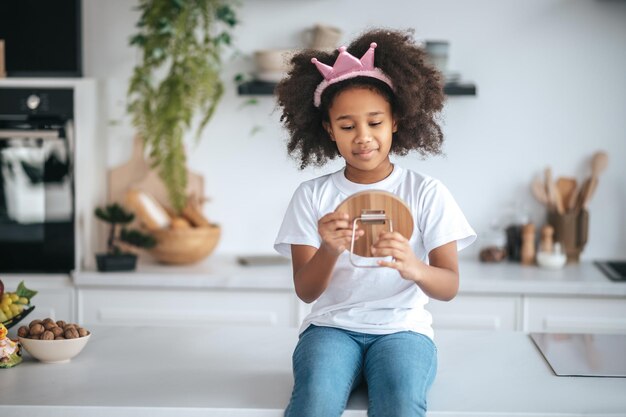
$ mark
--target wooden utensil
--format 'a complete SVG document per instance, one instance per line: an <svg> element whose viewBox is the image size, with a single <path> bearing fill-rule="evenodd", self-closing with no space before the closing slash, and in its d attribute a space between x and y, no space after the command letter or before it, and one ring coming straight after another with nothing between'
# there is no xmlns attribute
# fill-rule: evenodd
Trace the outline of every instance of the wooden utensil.
<svg viewBox="0 0 626 417"><path fill-rule="evenodd" d="M572 196L572 194L576 195L577 181L575 178L569 177L559 177L556 182L556 186L561 197L562 201L565 211L570 211L575 204L575 200ZM571 207L570 203L573 199L574 203Z"/></svg>
<svg viewBox="0 0 626 417"><path fill-rule="evenodd" d="M599 175L607 168L608 164L608 156L604 151L599 151L594 154L591 161L591 168L592 172L591 176L587 181L586 187L581 193L581 207L586 209L597 187L599 180Z"/></svg>
<svg viewBox="0 0 626 417"><path fill-rule="evenodd" d="M576 185L570 195L569 199L566 203L566 209L571 212L576 210L579 197L582 187L582 185L580 188Z"/></svg>
<svg viewBox="0 0 626 417"><path fill-rule="evenodd" d="M370 190L354 194L346 199L336 208L337 212L348 213L350 225L358 224L358 228L365 231L364 235L354 242L352 253L364 257L374 257L371 252L371 247L377 239L380 232L389 230L389 228L401 234L409 240L413 232L414 223L410 210L403 201L393 194L382 190Z"/></svg>
<svg viewBox="0 0 626 417"><path fill-rule="evenodd" d="M557 188L552 179L552 172L550 167L546 167L544 171L545 182L546 186L546 190L550 204L554 207L559 214L564 214L563 200L562 199Z"/></svg>

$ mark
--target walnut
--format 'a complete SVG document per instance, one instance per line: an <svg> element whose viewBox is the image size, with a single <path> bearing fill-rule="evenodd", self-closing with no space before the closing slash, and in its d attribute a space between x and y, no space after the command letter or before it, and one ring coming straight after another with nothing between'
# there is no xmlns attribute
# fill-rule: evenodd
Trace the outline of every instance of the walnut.
<svg viewBox="0 0 626 417"><path fill-rule="evenodd" d="M87 330L81 327L80 326L77 330L80 337L83 337L88 335L89 333Z"/></svg>
<svg viewBox="0 0 626 417"><path fill-rule="evenodd" d="M18 330L18 336L21 337L28 337L29 333L29 328L25 326L21 326Z"/></svg>
<svg viewBox="0 0 626 417"><path fill-rule="evenodd" d="M29 338L34 340L38 340L40 339L40 335L36 335L30 334Z"/></svg>
<svg viewBox="0 0 626 417"><path fill-rule="evenodd" d="M66 339L71 339L78 338L79 336L79 334L76 328L72 327L70 328L65 330L65 331L64 335Z"/></svg>
<svg viewBox="0 0 626 417"><path fill-rule="evenodd" d="M63 329L57 326L51 329L51 330L55 337L62 336L64 333Z"/></svg>
<svg viewBox="0 0 626 417"><path fill-rule="evenodd" d="M66 324L66 322L61 320L60 320L56 322L57 326L61 327L62 329Z"/></svg>
<svg viewBox="0 0 626 417"><path fill-rule="evenodd" d="M41 324L42 322L42 320L36 319L37 320L32 320L29 325L29 327L31 327L35 325L36 324Z"/></svg>
<svg viewBox="0 0 626 417"><path fill-rule="evenodd" d="M41 336L41 340L53 340L55 336L54 335L50 330L45 330Z"/></svg>
<svg viewBox="0 0 626 417"><path fill-rule="evenodd" d="M42 323L43 324L49 323L53 323L56 324L54 320L51 318L45 318Z"/></svg>
<svg viewBox="0 0 626 417"><path fill-rule="evenodd" d="M34 336L38 336L42 334L45 330L42 324L37 323L37 324L32 325L30 328L30 334Z"/></svg>
<svg viewBox="0 0 626 417"><path fill-rule="evenodd" d="M42 324L46 330L51 330L56 327L58 327L56 323L52 321L44 321Z"/></svg>
<svg viewBox="0 0 626 417"><path fill-rule="evenodd" d="M57 336L53 339L56 340L66 340L65 337L61 336Z"/></svg>

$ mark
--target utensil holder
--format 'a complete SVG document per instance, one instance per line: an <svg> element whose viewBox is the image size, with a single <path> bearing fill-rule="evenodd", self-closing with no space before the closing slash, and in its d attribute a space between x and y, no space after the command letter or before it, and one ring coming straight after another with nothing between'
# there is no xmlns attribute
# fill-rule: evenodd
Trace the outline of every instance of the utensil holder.
<svg viewBox="0 0 626 417"><path fill-rule="evenodd" d="M552 211L548 212L547 222L554 227L554 242L560 242L567 257L567 263L577 263L588 238L588 234L589 214L587 210L583 209L574 212L563 214L562 215Z"/></svg>

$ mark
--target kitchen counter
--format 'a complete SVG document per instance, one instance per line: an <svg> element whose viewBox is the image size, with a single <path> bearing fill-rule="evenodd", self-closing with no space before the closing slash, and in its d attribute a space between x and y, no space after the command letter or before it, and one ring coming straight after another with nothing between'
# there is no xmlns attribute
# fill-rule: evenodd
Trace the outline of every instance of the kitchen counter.
<svg viewBox="0 0 626 417"><path fill-rule="evenodd" d="M213 256L203 262L186 266L168 266L140 262L135 272L102 273L95 271L78 271L71 276L2 275L6 288L11 291L23 278L28 287L40 291L33 302L37 307L31 318L53 317L93 325L129 326L194 325L259 325L297 328L312 307L295 297L290 263L267 266L240 266L233 257ZM459 293L452 303L430 300L427 308L432 315L435 330L490 330L626 334L626 283L611 282L591 261L554 271L512 263L487 264L474 260L461 259L460 264L461 276Z"/></svg>
<svg viewBox="0 0 626 417"><path fill-rule="evenodd" d="M234 258L219 256L209 258L205 261L191 266L166 266L155 264L140 263L136 272L102 273L94 271L85 271L73 273L74 284L79 287L149 287L172 288L240 289L253 290L278 290L293 291L291 268L290 264L267 266L242 266L236 263ZM610 280L591 262L569 265L560 270L549 270L507 262L492 264L483 263L473 260L460 260L461 276L459 294L474 294L550 295L585 296L602 296L621 297L626 296L626 283L617 283Z"/></svg>
<svg viewBox="0 0 626 417"><path fill-rule="evenodd" d="M108 327L91 327L92 337L82 353L67 364L45 364L37 362L25 354L25 361L19 367L0 371L0 416L84 417L239 416L279 417L287 403L292 385L291 354L297 340L297 330L288 328L196 327L192 328ZM626 378L556 377L526 333L517 332L439 331L437 335L439 350L439 372L429 397L429 416L508 416L626 416ZM366 416L366 396L358 390L351 398L344 416Z"/></svg>

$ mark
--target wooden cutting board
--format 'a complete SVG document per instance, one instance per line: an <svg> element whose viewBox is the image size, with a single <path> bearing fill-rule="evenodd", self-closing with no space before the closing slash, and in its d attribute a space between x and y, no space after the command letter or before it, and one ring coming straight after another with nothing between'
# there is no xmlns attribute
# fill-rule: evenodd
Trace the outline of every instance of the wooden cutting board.
<svg viewBox="0 0 626 417"><path fill-rule="evenodd" d="M339 204L335 211L346 213L350 216L351 228L355 219L359 218L358 227L366 232L355 243L353 253L363 257L373 257L370 249L380 232L391 230L398 232L408 239L412 236L414 225L412 215L407 205L394 194L380 190L369 190L354 194ZM383 217L387 220L376 220Z"/></svg>
<svg viewBox="0 0 626 417"><path fill-rule="evenodd" d="M145 160L143 154L143 142L140 136L136 135L134 139L131 157L127 162L117 167L110 169L108 173L108 199L109 203L113 203L124 204L125 196L131 185L139 181L147 175L150 169L149 165Z"/></svg>
<svg viewBox="0 0 626 417"><path fill-rule="evenodd" d="M172 206L169 201L167 190L163 182L156 171L151 170L142 178L129 187L141 190L152 196L158 202L170 212L173 211ZM193 196L195 200L202 202L204 201L204 177L187 169L187 181L186 196Z"/></svg>
<svg viewBox="0 0 626 417"><path fill-rule="evenodd" d="M171 210L171 205L168 200L167 191L163 182L159 177L157 172L151 169L149 164L145 159L143 153L143 141L138 134L134 139L132 153L130 159L125 163L108 171L108 199L110 203L116 202L123 205L125 201L126 193L131 189L138 189L149 194L168 210ZM203 176L188 169L187 173L188 177L187 196L194 196L194 200L202 202L205 200L204 189L204 180Z"/></svg>

